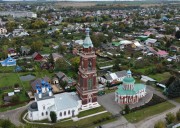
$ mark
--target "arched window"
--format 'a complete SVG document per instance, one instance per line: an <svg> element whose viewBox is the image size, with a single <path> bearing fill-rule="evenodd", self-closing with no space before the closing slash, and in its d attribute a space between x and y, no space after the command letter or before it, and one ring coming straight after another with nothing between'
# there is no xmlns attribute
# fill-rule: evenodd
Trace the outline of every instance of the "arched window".
<svg viewBox="0 0 180 128"><path fill-rule="evenodd" d="M64 116L66 116L66 111L64 111Z"/></svg>
<svg viewBox="0 0 180 128"><path fill-rule="evenodd" d="M45 106L43 106L43 110L45 110Z"/></svg>
<svg viewBox="0 0 180 128"><path fill-rule="evenodd" d="M68 110L68 115L70 115L70 110Z"/></svg>
<svg viewBox="0 0 180 128"><path fill-rule="evenodd" d="M44 116L44 113L42 111L42 116Z"/></svg>
<svg viewBox="0 0 180 128"><path fill-rule="evenodd" d="M61 117L62 116L62 112L60 112L59 116Z"/></svg>
<svg viewBox="0 0 180 128"><path fill-rule="evenodd" d="M46 115L48 115L48 112L46 110Z"/></svg>

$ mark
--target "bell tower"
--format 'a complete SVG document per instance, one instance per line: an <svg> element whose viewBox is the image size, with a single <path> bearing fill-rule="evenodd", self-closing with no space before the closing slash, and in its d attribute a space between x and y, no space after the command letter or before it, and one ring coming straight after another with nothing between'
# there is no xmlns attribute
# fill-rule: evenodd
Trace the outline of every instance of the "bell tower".
<svg viewBox="0 0 180 128"><path fill-rule="evenodd" d="M90 28L86 28L86 37L83 43L83 50L80 54L80 62L78 74L78 85L76 86L77 92L79 95L82 101L82 109L91 107L99 105L97 102L97 95L98 89L97 90L97 85L96 62L96 57L95 53L93 49L93 45L89 35L90 30L88 29Z"/></svg>

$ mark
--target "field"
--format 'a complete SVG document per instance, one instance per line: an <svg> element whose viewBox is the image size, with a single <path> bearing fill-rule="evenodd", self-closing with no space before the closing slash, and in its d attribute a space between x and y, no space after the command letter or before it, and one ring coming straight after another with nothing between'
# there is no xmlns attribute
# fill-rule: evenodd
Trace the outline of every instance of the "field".
<svg viewBox="0 0 180 128"><path fill-rule="evenodd" d="M171 76L172 75L168 72L166 72L162 73L160 75L160 73L153 75L149 75L150 77L158 81L159 82L169 79Z"/></svg>
<svg viewBox="0 0 180 128"><path fill-rule="evenodd" d="M142 109L128 114L126 115L125 116L125 117L129 122L134 123L138 122L146 118L154 115L159 114L176 106L174 106L174 105L166 101L166 102L161 103L156 105L145 108Z"/></svg>

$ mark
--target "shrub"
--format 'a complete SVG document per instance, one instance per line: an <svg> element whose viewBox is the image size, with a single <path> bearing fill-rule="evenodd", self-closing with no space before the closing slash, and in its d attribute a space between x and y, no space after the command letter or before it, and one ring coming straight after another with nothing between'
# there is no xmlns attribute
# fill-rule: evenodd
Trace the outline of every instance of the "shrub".
<svg viewBox="0 0 180 128"><path fill-rule="evenodd" d="M180 110L179 111L178 110L176 114L176 118L179 122L180 120Z"/></svg>
<svg viewBox="0 0 180 128"><path fill-rule="evenodd" d="M166 127L164 122L162 121L158 121L154 126L154 128L165 128Z"/></svg>
<svg viewBox="0 0 180 128"><path fill-rule="evenodd" d="M130 109L128 105L125 105L125 109L124 110L126 114L130 113Z"/></svg>
<svg viewBox="0 0 180 128"><path fill-rule="evenodd" d="M167 124L171 124L175 122L176 118L174 114L173 113L169 113L165 115L167 116L165 117Z"/></svg>

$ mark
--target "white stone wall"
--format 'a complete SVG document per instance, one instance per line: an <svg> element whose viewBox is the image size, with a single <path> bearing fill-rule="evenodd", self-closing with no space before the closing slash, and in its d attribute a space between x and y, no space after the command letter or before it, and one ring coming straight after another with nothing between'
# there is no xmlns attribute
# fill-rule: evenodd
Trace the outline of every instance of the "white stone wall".
<svg viewBox="0 0 180 128"><path fill-rule="evenodd" d="M49 115L49 110L48 108L53 105L55 104L54 99L55 98L50 98L52 99L41 100L43 101L37 101L38 109L38 115L39 119L37 120L40 120L47 119ZM47 112L48 114L46 114Z"/></svg>

